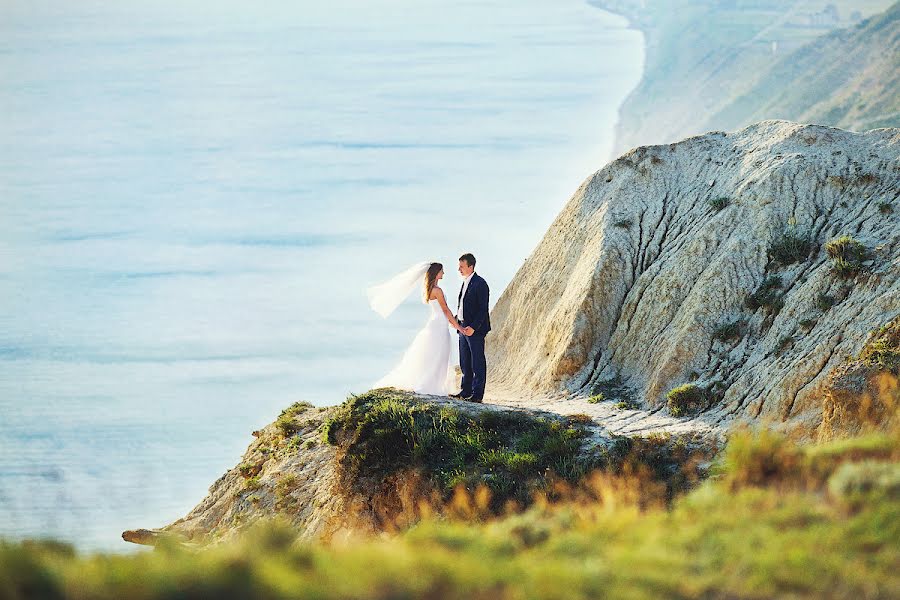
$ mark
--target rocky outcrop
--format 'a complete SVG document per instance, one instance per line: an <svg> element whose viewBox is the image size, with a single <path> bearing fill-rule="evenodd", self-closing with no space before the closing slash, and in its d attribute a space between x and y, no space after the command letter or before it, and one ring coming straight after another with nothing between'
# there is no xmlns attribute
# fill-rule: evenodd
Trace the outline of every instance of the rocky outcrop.
<svg viewBox="0 0 900 600"><path fill-rule="evenodd" d="M183 518L161 528L127 530L121 535L126 542L155 546L165 539L194 548L227 541L261 518L280 517L296 530L300 539L325 541L406 528L427 512L455 511L460 507L452 494L460 484L474 494L481 486L489 491L484 514L507 511L509 500L524 506L533 499L531 493L563 481L574 484L597 469L618 472L625 466L650 465L654 482L673 493L700 476L719 441L716 431L684 420L647 418L636 432L634 411L619 411L620 422L609 427L584 414L568 414L526 406L471 403L390 390L373 390L334 407L316 408L299 402L282 413L276 422L258 431L240 463L210 486L208 495ZM574 403L566 402L563 410L573 410Z"/></svg>
<svg viewBox="0 0 900 600"><path fill-rule="evenodd" d="M326 539L349 531L348 527L355 525L349 518L354 514L348 510L343 497L333 492L336 475L334 464L335 448L321 442L320 426L334 408L318 409L300 403L283 412L277 421L254 433L254 438L239 464L224 474L210 486L208 495L184 517L162 528L130 530L122 533L123 540L139 544L156 545L161 537L169 537L183 543L205 544L229 539L244 527L260 517L278 515L285 516L293 525L302 539Z"/></svg>
<svg viewBox="0 0 900 600"><path fill-rule="evenodd" d="M858 354L868 335L900 312L900 161L900 129L884 129L858 134L827 127L768 120L734 133L714 132L670 145L639 147L607 165L584 182L498 301L491 318L495 328L488 340L492 381L508 387L543 392L589 393L617 381L649 410L663 409L667 392L680 384L693 383L710 395L706 419L722 424L733 419L766 420L809 436L821 423L823 385L830 370L847 358ZM865 248L865 261L850 270L837 266L821 245L841 235L850 235Z"/></svg>

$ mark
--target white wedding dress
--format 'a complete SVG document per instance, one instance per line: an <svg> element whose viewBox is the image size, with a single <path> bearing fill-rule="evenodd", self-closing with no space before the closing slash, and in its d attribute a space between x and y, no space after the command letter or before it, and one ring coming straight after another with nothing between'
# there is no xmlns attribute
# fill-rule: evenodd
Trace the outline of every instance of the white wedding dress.
<svg viewBox="0 0 900 600"><path fill-rule="evenodd" d="M399 362L390 372L375 384L374 388L389 387L413 391L417 393L435 395L446 395L450 393L451 379L454 374L451 363L451 336L448 322L437 300L431 300L428 304L431 308L431 317L425 325L417 334Z"/></svg>

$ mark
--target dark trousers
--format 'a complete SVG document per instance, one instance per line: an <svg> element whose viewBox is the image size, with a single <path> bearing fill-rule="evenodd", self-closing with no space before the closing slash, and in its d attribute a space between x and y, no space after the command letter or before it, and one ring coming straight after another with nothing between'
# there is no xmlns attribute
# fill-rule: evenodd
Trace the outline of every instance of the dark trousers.
<svg viewBox="0 0 900 600"><path fill-rule="evenodd" d="M462 374L461 395L466 398L470 396L476 399L483 399L486 380L486 361L484 349L485 341L485 336L477 333L469 336L459 333L459 355Z"/></svg>

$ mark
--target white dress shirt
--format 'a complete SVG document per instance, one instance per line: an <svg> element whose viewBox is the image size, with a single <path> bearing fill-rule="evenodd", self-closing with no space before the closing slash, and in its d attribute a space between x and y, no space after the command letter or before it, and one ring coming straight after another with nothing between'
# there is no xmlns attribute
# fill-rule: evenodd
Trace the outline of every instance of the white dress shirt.
<svg viewBox="0 0 900 600"><path fill-rule="evenodd" d="M458 314L457 318L459 322L464 320L463 311L464 300L467 289L470 281L475 273L474 270L470 275L464 278L463 283L461 295L460 294L458 305Z"/></svg>

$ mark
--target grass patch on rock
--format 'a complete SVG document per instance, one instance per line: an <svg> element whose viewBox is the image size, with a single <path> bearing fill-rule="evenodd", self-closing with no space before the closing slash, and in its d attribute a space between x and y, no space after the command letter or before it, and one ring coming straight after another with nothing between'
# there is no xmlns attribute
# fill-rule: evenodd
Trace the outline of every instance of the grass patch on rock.
<svg viewBox="0 0 900 600"><path fill-rule="evenodd" d="M585 433L579 424L560 419L539 417L513 411L486 410L469 413L454 407L437 405L419 400L410 394L390 389L378 389L348 399L325 424L323 436L328 443L340 447L340 468L348 480L382 479L391 474L415 468L447 498L459 484L471 489L486 485L496 506L502 506L508 499L528 505L534 492L547 486L554 477L574 482L597 465L580 451Z"/></svg>
<svg viewBox="0 0 900 600"><path fill-rule="evenodd" d="M280 431L283 437L290 437L299 432L303 428L294 418L315 407L307 402L296 402L282 411L276 421L276 426Z"/></svg>
<svg viewBox="0 0 900 600"><path fill-rule="evenodd" d="M706 408L709 403L709 396L706 390L694 384L689 383L677 387L669 391L666 396L667 400L667 406L673 416L682 416L696 413Z"/></svg>
<svg viewBox="0 0 900 600"><path fill-rule="evenodd" d="M709 203L710 207L717 212L722 210L727 207L730 203L730 198L726 197L718 197L710 200Z"/></svg>
<svg viewBox="0 0 900 600"><path fill-rule="evenodd" d="M900 316L889 323L877 330L860 354L859 359L867 364L892 373L896 375L900 374Z"/></svg>
<svg viewBox="0 0 900 600"><path fill-rule="evenodd" d="M747 323L742 319L737 319L723 323L714 329L712 336L713 339L724 342L740 339L742 337L744 328Z"/></svg>
<svg viewBox="0 0 900 600"><path fill-rule="evenodd" d="M772 313L777 313L783 306L783 300L781 290L783 284L780 276L774 275L765 278L756 290L746 298L745 305L750 309L754 311L761 308L767 312Z"/></svg>
<svg viewBox="0 0 900 600"><path fill-rule="evenodd" d="M823 313L828 311L835 305L837 301L835 297L824 293L819 293L816 298L816 308Z"/></svg>
<svg viewBox="0 0 900 600"><path fill-rule="evenodd" d="M825 244L826 253L832 260L832 269L838 276L846 278L853 277L864 269L863 264L869 257L868 249L859 241L848 235L844 235L831 240Z"/></svg>
<svg viewBox="0 0 900 600"><path fill-rule="evenodd" d="M769 257L776 263L785 266L799 262L805 261L812 253L816 249L816 245L809 234L799 232L793 227L788 227L779 233L773 241L769 248L768 253Z"/></svg>

